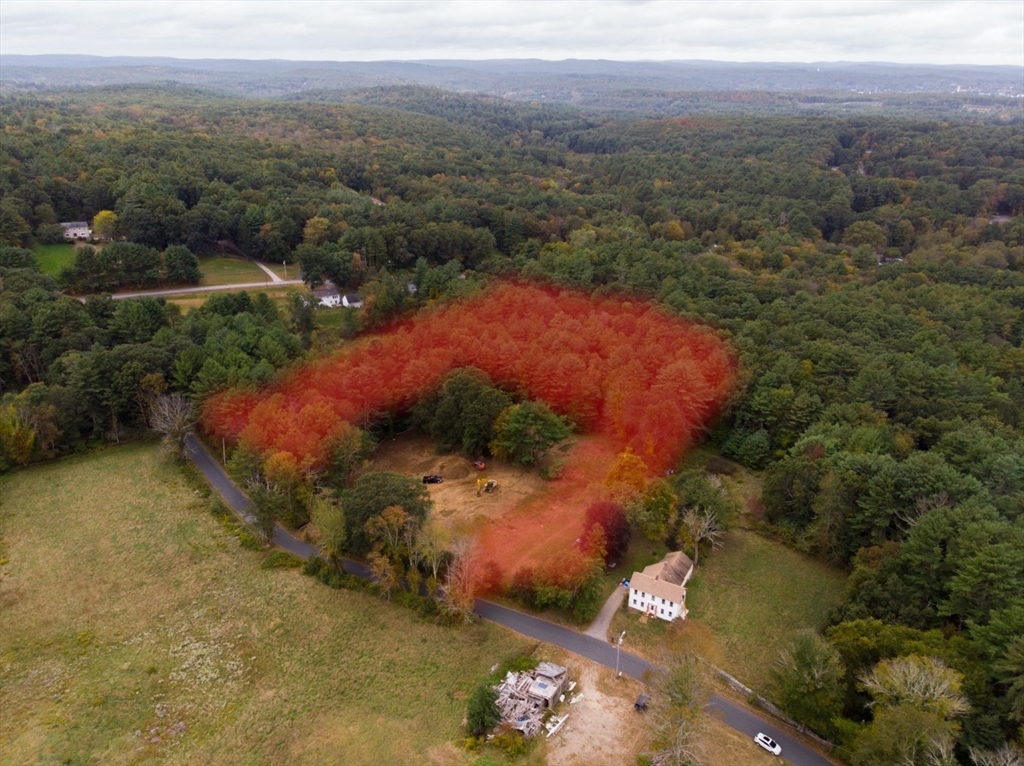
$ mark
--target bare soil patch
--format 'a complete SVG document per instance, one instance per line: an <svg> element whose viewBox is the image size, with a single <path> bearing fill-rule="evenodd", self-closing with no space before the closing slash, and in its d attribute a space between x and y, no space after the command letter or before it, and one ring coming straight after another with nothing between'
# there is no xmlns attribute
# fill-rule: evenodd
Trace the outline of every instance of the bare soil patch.
<svg viewBox="0 0 1024 766"><path fill-rule="evenodd" d="M550 481L541 478L538 471L490 459L485 470L477 471L470 461L459 456L437 455L432 441L427 436L407 434L379 446L373 457L373 470L383 470L415 476L438 473L446 480L441 484L427 486L439 517L446 521L454 534L476 534L478 562L483 565L493 562L507 577L523 566L534 566L569 549L581 533L585 508L602 496L604 479L616 457L616 450L609 440L598 436L575 437L564 452L556 451L554 458L565 462L561 477ZM477 494L479 479L494 479L497 483L496 492Z"/></svg>
<svg viewBox="0 0 1024 766"><path fill-rule="evenodd" d="M641 683L626 676L616 677L613 670L568 654L566 658L573 678L579 682L574 692L583 694L583 699L573 705L565 705L558 712L568 712L569 718L560 731L547 741L547 766L590 766L594 764L622 764L635 763L637 755L649 747L649 726L643 714L636 712L632 706L644 687Z"/></svg>
<svg viewBox="0 0 1024 766"><path fill-rule="evenodd" d="M420 434L407 434L381 444L373 454L372 469L409 475L421 480L423 475L434 474L442 476L444 483L426 485L435 506L436 512L456 534L469 534L477 532L485 525L505 518L513 510L545 488L546 483L537 473L518 466L489 459L485 470L478 471L469 459L456 455L438 455L431 438ZM497 482L497 490L477 496L478 480L490 479Z"/></svg>

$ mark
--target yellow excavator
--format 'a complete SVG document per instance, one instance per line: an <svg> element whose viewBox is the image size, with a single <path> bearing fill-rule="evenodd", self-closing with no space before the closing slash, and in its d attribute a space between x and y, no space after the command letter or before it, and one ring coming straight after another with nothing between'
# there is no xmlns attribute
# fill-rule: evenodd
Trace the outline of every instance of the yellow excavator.
<svg viewBox="0 0 1024 766"><path fill-rule="evenodd" d="M485 477L480 477L477 481L477 496L479 497L484 492L489 493L495 491L497 488L497 481L489 479Z"/></svg>

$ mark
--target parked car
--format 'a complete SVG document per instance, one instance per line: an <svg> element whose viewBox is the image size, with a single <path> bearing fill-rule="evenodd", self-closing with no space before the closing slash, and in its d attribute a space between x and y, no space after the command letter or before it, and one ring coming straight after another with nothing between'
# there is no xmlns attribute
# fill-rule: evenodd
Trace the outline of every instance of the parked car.
<svg viewBox="0 0 1024 766"><path fill-rule="evenodd" d="M486 463L481 459L477 459L473 464L476 469L482 471L486 469Z"/></svg>
<svg viewBox="0 0 1024 766"><path fill-rule="evenodd" d="M754 738L755 743L766 750L777 756L781 755L782 750L780 745L767 735L759 732Z"/></svg>
<svg viewBox="0 0 1024 766"><path fill-rule="evenodd" d="M443 483L443 477L435 474L429 475L424 475L422 481L425 484L438 484Z"/></svg>

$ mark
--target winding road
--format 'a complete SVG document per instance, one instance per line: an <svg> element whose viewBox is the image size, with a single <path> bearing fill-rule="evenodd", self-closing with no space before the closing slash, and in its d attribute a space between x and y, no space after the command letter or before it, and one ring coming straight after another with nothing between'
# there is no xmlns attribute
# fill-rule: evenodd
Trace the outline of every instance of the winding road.
<svg viewBox="0 0 1024 766"><path fill-rule="evenodd" d="M660 669L643 659L624 651L593 635L586 635L536 617L481 599L476 599L474 609L481 618L507 627L531 638L557 646L610 668L618 668L621 673L642 681L646 675ZM716 712L728 726L752 738L758 732L766 733L782 746L783 759L796 766L833 766L829 760L752 711L718 695L711 695L708 707ZM186 439L186 450L189 457L227 504L248 524L254 524L256 520L250 509L250 501L233 483L216 460L196 437L189 435ZM319 554L316 547L297 538L277 524L272 537L274 544L303 558ZM370 578L369 568L362 563L348 559L342 559L345 571L363 578Z"/></svg>

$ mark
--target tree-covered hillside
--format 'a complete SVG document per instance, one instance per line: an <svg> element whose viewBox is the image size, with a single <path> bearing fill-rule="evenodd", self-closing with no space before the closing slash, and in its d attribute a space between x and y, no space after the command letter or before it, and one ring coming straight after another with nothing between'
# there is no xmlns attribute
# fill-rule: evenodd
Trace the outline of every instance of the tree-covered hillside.
<svg viewBox="0 0 1024 766"><path fill-rule="evenodd" d="M326 101L264 102L227 99L181 88L132 87L3 96L0 201L0 429L5 467L61 454L144 426L147 397L172 390L199 399L227 384L261 385L319 341L299 302L287 322L265 299L218 298L182 317L153 299L116 303L96 296L80 304L38 271L26 246L53 233L54 223L113 213L111 235L154 255L180 244L201 255L227 245L254 259L299 261L310 284L329 278L366 296L365 322L372 326L504 276L532 279L590 292L644 297L718 329L736 350L742 378L727 412L708 437L723 454L763 474L762 523L791 545L850 569L848 596L817 645L794 651L791 675L780 679L780 700L804 699L800 678L831 678L835 686L806 721L843 744L852 763L871 764L905 756L884 749L901 732L915 732L916 764L947 746L962 761L1021 737L1024 611L1024 121L976 111L970 119L936 121L926 117L728 115L646 120L486 101L410 88L369 90ZM940 708L893 690L894 678L915 674L955 685L956 704Z"/></svg>

